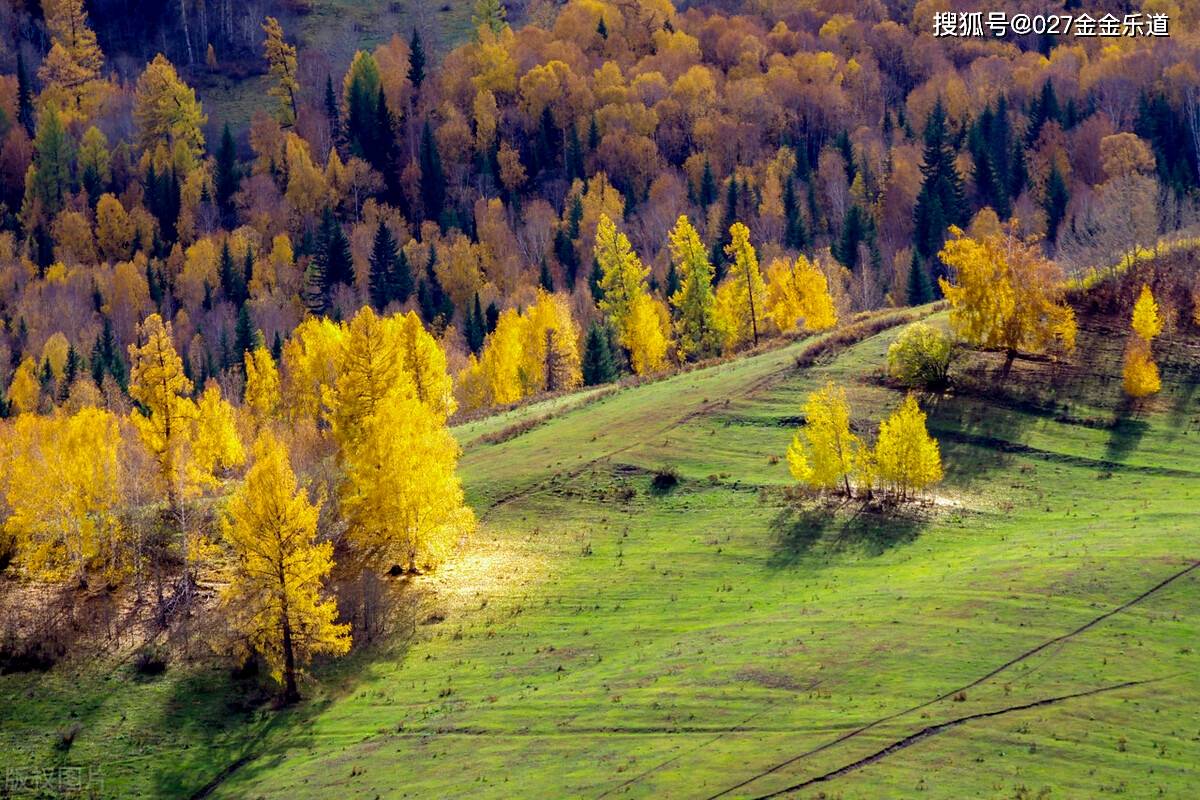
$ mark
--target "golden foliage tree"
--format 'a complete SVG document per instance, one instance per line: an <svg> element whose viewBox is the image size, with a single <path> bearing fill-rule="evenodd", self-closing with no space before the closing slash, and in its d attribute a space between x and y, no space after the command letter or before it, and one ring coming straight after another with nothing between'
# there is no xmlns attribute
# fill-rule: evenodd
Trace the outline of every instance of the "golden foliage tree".
<svg viewBox="0 0 1200 800"><path fill-rule="evenodd" d="M142 407L131 411L131 419L143 442L157 462L160 477L171 508L175 512L186 493L186 454L198 411L190 396L194 385L184 374L182 362L173 345L171 323L164 323L159 314L151 314L139 328L139 343L129 346L131 367L129 393Z"/></svg>
<svg viewBox="0 0 1200 800"><path fill-rule="evenodd" d="M277 99L279 105L277 116L281 124L287 127L295 123L297 112L297 96L299 92L299 83L297 77L297 54L296 47L285 42L282 27L276 18L268 16L262 25L266 38L263 43L264 52L269 68L269 73L272 83L268 93Z"/></svg>
<svg viewBox="0 0 1200 800"><path fill-rule="evenodd" d="M1123 373L1123 389L1131 398L1142 398L1161 391L1161 380L1158 369L1153 357L1151 343L1162 331L1163 324L1158 305L1148 285L1143 286L1132 311L1131 322L1132 335L1126 349Z"/></svg>
<svg viewBox="0 0 1200 800"><path fill-rule="evenodd" d="M812 332L825 330L837 324L838 316L826 277L817 264L800 254L794 263L782 258L774 260L768 268L765 304L766 313L781 332L791 331L802 323L804 330Z"/></svg>
<svg viewBox="0 0 1200 800"><path fill-rule="evenodd" d="M44 86L42 97L43 102L55 104L65 121L91 116L101 101L107 87L101 78L103 56L95 34L89 25L83 0L45 0L42 7L51 42L51 47L38 72Z"/></svg>
<svg viewBox="0 0 1200 800"><path fill-rule="evenodd" d="M17 414L34 413L38 410L40 398L40 385L37 375L37 366L33 359L26 357L20 364L14 372L7 391L7 401Z"/></svg>
<svg viewBox="0 0 1200 800"><path fill-rule="evenodd" d="M758 344L766 298L766 292L759 266L757 254L749 239L750 233L747 227L739 222L732 225L729 231L731 240L724 250L732 261L728 278L729 292L725 312L730 316L727 321L731 342L736 346L748 341Z"/></svg>
<svg viewBox="0 0 1200 800"><path fill-rule="evenodd" d="M351 645L349 625L337 623L336 602L322 597L323 585L334 564L332 543L315 541L319 504L313 504L297 484L285 445L264 430L255 442L252 465L242 486L231 496L222 520L222 534L233 552L224 577L228 582L221 599L233 622L233 628L245 638L249 648L263 656L276 679L282 681L284 701L298 700L297 673L315 654L343 655Z"/></svg>
<svg viewBox="0 0 1200 800"><path fill-rule="evenodd" d="M432 410L414 397L392 397L364 421L357 445L342 451L344 478L342 508L349 521L350 541L370 562L384 566L396 564L411 570L433 567L446 557L460 538L474 529L474 515L465 504L456 469L460 447Z"/></svg>
<svg viewBox="0 0 1200 800"><path fill-rule="evenodd" d="M180 79L172 63L159 53L147 66L137 81L135 92L133 114L137 130L138 144L147 152L153 152L158 148L172 157L182 149L191 164L202 154L204 147L203 127L207 120L193 89Z"/></svg>
<svg viewBox="0 0 1200 800"><path fill-rule="evenodd" d="M130 256L135 233L134 223L119 200L113 194L105 193L99 199L96 209L96 235L100 251L106 259L113 262L127 260Z"/></svg>
<svg viewBox="0 0 1200 800"><path fill-rule="evenodd" d="M623 329L618 340L629 352L630 364L635 374L644 375L664 369L667 365L671 342L669 336L669 314L664 304L643 290L634 297Z"/></svg>
<svg viewBox="0 0 1200 800"><path fill-rule="evenodd" d="M602 272L600 283L602 294L598 304L601 311L608 315L618 332L623 330L635 297L646 291L646 281L650 270L643 266L625 234L618 231L614 222L606 213L601 213L596 228L594 256Z"/></svg>
<svg viewBox="0 0 1200 800"><path fill-rule="evenodd" d="M669 298L676 315L674 327L680 360L718 355L724 337L719 324L713 287L714 271L698 233L685 214L681 215L668 236L669 250L679 278L679 289Z"/></svg>
<svg viewBox="0 0 1200 800"><path fill-rule="evenodd" d="M17 560L31 575L48 580L69 579L84 580L94 571L110 582L120 579L128 566L120 521L121 499L119 484L122 466L119 456L121 437L117 416L106 410L85 407L73 415L57 414L45 418L26 413L16 420L7 443L6 499L11 513L3 525L17 545Z"/></svg>
<svg viewBox="0 0 1200 800"><path fill-rule="evenodd" d="M881 422L874 452L873 462L877 476L887 490L901 500L907 500L913 492L918 492L941 480L943 474L938 443L927 433L926 414L920 408L914 395L909 394L898 409L887 419Z"/></svg>
<svg viewBox="0 0 1200 800"><path fill-rule="evenodd" d="M861 441L850 429L850 410L844 389L828 382L823 388L809 395L804 408L806 424L802 431L796 433L787 452L787 457L791 473L795 479L815 489L837 489L840 485L845 494L851 494L851 477L855 474L860 458Z"/></svg>
<svg viewBox="0 0 1200 800"><path fill-rule="evenodd" d="M1009 366L1019 351L1043 351L1056 342L1067 351L1073 350L1076 334L1075 312L1064 301L1064 276L1060 267L1042 255L1034 241L1020 239L1014 221L1000 232L975 239L952 227L952 237L938 255L952 272L953 280L939 279L944 294L950 305L950 325L956 334L978 347L1006 350Z"/></svg>
<svg viewBox="0 0 1200 800"><path fill-rule="evenodd" d="M244 354L245 382L243 401L259 425L273 418L277 413L280 403L280 375L274 360L266 347L261 346Z"/></svg>

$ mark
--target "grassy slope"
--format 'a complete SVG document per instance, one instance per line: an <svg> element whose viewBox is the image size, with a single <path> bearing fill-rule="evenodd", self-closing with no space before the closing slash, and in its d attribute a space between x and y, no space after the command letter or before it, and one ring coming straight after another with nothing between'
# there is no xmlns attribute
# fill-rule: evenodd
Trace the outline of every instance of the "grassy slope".
<svg viewBox="0 0 1200 800"><path fill-rule="evenodd" d="M0 749L12 763L102 763L111 795L190 794L243 754L253 756L214 789L218 797L534 797L708 797L860 727L937 698L1144 592L1200 555L1195 528L1200 482L1194 341L1162 344L1167 389L1153 411L1105 428L1118 401L1119 344L1103 329L1086 328L1070 369L1019 362L1004 396L944 398L931 409L931 426L942 439L948 478L937 505L888 519L862 513L793 509L782 499L787 467L770 459L786 449L803 396L826 378L845 381L864 430L900 399L872 378L895 331L870 338L827 365L797 372L791 361L802 344L617 393L580 408L562 399L459 428L468 496L486 523L463 557L423 584L396 623L412 634L323 669L310 703L286 714L228 709L228 680L216 670L134 683L124 667L104 681L92 670L0 678ZM848 796L1013 797L1022 786L1058 797L1093 797L1106 792L1189 797L1200 761L1197 573L1193 572L1088 630L1037 652L962 694L901 715L748 783L727 796L759 796L841 767L934 723L1134 680L1158 681L964 723L812 789ZM481 444L478 437L556 409L559 415L501 444ZM650 491L650 471L665 463L680 470L681 486L661 497ZM84 726L68 755L54 750L54 733L73 712Z"/></svg>

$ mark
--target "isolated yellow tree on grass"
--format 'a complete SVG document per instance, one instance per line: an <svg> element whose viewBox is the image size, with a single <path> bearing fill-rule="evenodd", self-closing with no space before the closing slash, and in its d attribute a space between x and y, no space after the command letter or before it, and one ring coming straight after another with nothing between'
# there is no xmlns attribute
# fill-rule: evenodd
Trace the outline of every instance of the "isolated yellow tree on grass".
<svg viewBox="0 0 1200 800"><path fill-rule="evenodd" d="M1056 343L1068 352L1074 348L1076 329L1075 313L1064 301L1064 274L1058 265L1042 255L1035 241L1019 238L1015 220L999 232L984 235L978 239L967 236L959 228L951 227L952 237L938 255L952 272L952 280L938 279L950 307L951 329L966 341L983 348L1004 350L1008 358L1006 369L1020 351L1043 351Z"/></svg>
<svg viewBox="0 0 1200 800"><path fill-rule="evenodd" d="M234 553L224 575L228 583L221 600L248 647L264 657L274 677L282 682L285 702L298 700L297 672L316 654L342 655L350 649L349 625L337 623L336 602L322 598L323 583L333 567L332 543L315 541L319 504L311 503L303 489L298 488L285 445L264 430L254 444L253 462L241 487L230 498L222 520L222 534Z"/></svg>
<svg viewBox="0 0 1200 800"><path fill-rule="evenodd" d="M1161 333L1163 325L1158 306L1148 285L1143 285L1133 310L1131 320L1132 335L1126 349L1123 373L1123 389L1132 398L1142 398L1161 391L1161 380L1157 365L1154 360L1151 347L1152 340Z"/></svg>
<svg viewBox="0 0 1200 800"><path fill-rule="evenodd" d="M815 489L831 490L840 488L847 495L851 494L851 478L855 473L860 457L861 441L850 429L850 410L844 389L828 382L823 388L809 395L804 407L805 427L795 434L787 453L787 457L791 473L795 479Z"/></svg>
<svg viewBox="0 0 1200 800"><path fill-rule="evenodd" d="M914 395L909 393L899 408L887 419L881 422L875 448L873 461L878 479L900 500L907 500L913 492L918 492L941 480L943 474L938 443L928 433L925 413L920 408Z"/></svg>

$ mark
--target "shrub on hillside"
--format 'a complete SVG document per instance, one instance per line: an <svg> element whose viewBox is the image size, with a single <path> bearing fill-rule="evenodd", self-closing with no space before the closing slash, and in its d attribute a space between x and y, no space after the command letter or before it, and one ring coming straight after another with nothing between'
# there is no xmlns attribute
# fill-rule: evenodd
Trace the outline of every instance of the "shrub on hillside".
<svg viewBox="0 0 1200 800"><path fill-rule="evenodd" d="M953 352L953 343L947 333L941 329L923 322L917 322L905 328L889 348L887 356L889 374L907 387L937 389L946 386Z"/></svg>

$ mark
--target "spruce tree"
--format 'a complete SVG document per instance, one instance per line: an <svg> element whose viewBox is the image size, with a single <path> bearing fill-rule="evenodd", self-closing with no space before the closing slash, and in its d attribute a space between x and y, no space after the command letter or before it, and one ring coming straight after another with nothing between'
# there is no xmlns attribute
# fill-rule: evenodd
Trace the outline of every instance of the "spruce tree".
<svg viewBox="0 0 1200 800"><path fill-rule="evenodd" d="M617 377L617 370L610 344L610 338L604 327L598 323L593 323L589 329L585 345L585 349L581 366L584 385L593 386L611 382Z"/></svg>
<svg viewBox="0 0 1200 800"><path fill-rule="evenodd" d="M930 302L933 298L933 292L929 277L914 248L910 265L906 291L906 298L908 306L918 306Z"/></svg>
<svg viewBox="0 0 1200 800"><path fill-rule="evenodd" d="M801 249L807 244L807 237L797 198L795 193L794 184L791 179L785 179L783 202L785 223L784 238L785 246L797 250Z"/></svg>
<svg viewBox="0 0 1200 800"><path fill-rule="evenodd" d="M718 191L715 177L711 166L711 162L706 157L699 187L698 199L700 206L706 211L716 200Z"/></svg>
<svg viewBox="0 0 1200 800"><path fill-rule="evenodd" d="M397 298L397 292L394 284L398 260L396 244L390 230L381 219L377 226L369 262L369 293L372 304L378 312L382 312L389 303Z"/></svg>
<svg viewBox="0 0 1200 800"><path fill-rule="evenodd" d="M341 141L341 129L340 108L331 75L327 73L327 78L324 99L324 109L329 127L331 140L335 143Z"/></svg>
<svg viewBox="0 0 1200 800"><path fill-rule="evenodd" d="M551 293L555 291L553 277L551 273L545 257L541 259L539 278L539 285L546 291Z"/></svg>
<svg viewBox="0 0 1200 800"><path fill-rule="evenodd" d="M233 197L240 188L241 176L233 137L229 125L225 123L216 157L213 181L218 209L226 222L230 221L234 212Z"/></svg>
<svg viewBox="0 0 1200 800"><path fill-rule="evenodd" d="M582 146L575 123L569 123L568 128L568 137L565 161L566 178L569 183L577 179L583 179L585 175L584 158Z"/></svg>
<svg viewBox="0 0 1200 800"><path fill-rule="evenodd" d="M35 130L35 118L33 96L33 90L28 71L23 55L23 51L19 41L17 45L18 113L18 121L25 128L27 135L33 137Z"/></svg>
<svg viewBox="0 0 1200 800"><path fill-rule="evenodd" d="M410 47L409 66L407 76L415 90L418 94L425 77L426 61L426 56L422 40L418 30L414 27L410 40Z"/></svg>
<svg viewBox="0 0 1200 800"><path fill-rule="evenodd" d="M490 334L496 329L500 314L499 309L494 301L489 303L485 313L485 323L486 333Z"/></svg>
<svg viewBox="0 0 1200 800"><path fill-rule="evenodd" d="M401 304L407 302L414 289L414 280L409 260L403 249L399 249L396 258L393 263L393 272L390 282L394 300Z"/></svg>
<svg viewBox="0 0 1200 800"><path fill-rule="evenodd" d="M316 314L326 313L330 309L333 289L339 284L350 286L354 283L353 263L349 242L340 224L336 219L331 208L326 207L322 217L315 254L309 266L306 300L311 311Z"/></svg>
<svg viewBox="0 0 1200 800"><path fill-rule="evenodd" d="M226 300L236 305L240 305L242 301L242 291L240 287L241 281L235 266L228 240L227 238L222 247L219 259L218 275L222 292Z"/></svg>
<svg viewBox="0 0 1200 800"><path fill-rule="evenodd" d="M478 354L482 348L486 332L486 325L478 293L474 295L473 305L468 308L465 314L464 332L467 344L472 353Z"/></svg>
<svg viewBox="0 0 1200 800"><path fill-rule="evenodd" d="M244 368L244 357L246 353L255 351L261 343L261 336L254 326L248 303L243 303L239 309L235 329L233 359L232 366Z"/></svg>
<svg viewBox="0 0 1200 800"><path fill-rule="evenodd" d="M1052 243L1056 241L1059 228L1065 216L1066 208L1069 201L1069 192L1066 182L1055 164L1052 168L1047 180L1045 195L1042 205L1047 217L1047 230L1046 237L1047 241Z"/></svg>
<svg viewBox="0 0 1200 800"><path fill-rule="evenodd" d="M922 172L923 181L914 212L914 241L917 251L923 259L928 259L939 251L945 239L946 231L949 225L966 225L967 211L962 183L955 166L955 153L950 140L944 108L939 100L931 112L925 128Z"/></svg>
<svg viewBox="0 0 1200 800"><path fill-rule="evenodd" d="M423 126L419 149L420 183L421 195L424 207L425 219L438 221L444 209L446 183L439 152L428 120L426 119Z"/></svg>

